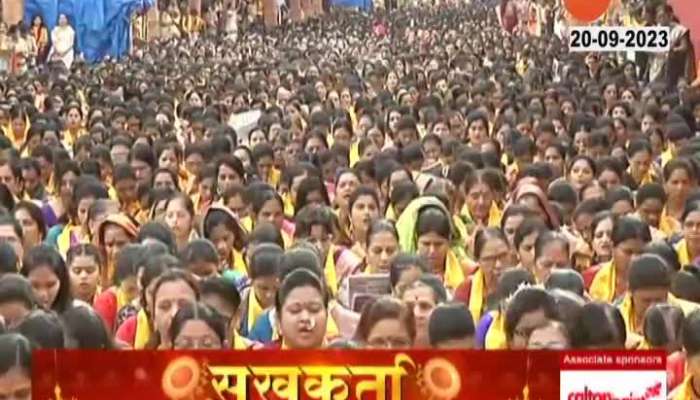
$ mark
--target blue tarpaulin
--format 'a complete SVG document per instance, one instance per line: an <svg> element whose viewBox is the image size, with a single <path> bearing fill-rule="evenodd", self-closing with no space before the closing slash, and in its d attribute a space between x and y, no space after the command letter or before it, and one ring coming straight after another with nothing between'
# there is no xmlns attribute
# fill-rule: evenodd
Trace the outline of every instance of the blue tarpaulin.
<svg viewBox="0 0 700 400"><path fill-rule="evenodd" d="M128 54L132 34L131 25L131 18L134 13L146 10L154 5L155 0L25 0L25 23L29 24L34 16L41 15L50 32L57 25L59 14L65 14L76 33L76 55L82 53L88 62L97 62L108 56L115 58L119 58Z"/></svg>
<svg viewBox="0 0 700 400"><path fill-rule="evenodd" d="M358 8L365 11L371 11L373 8L373 0L331 0L331 5L333 6Z"/></svg>

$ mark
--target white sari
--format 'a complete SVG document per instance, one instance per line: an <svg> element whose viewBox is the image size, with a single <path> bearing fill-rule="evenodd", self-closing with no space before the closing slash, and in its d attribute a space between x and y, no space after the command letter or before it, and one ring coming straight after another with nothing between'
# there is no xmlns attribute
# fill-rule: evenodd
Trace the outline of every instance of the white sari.
<svg viewBox="0 0 700 400"><path fill-rule="evenodd" d="M49 60L60 60L70 69L74 59L75 32L71 26L58 26L53 29L51 34L52 46L49 56Z"/></svg>

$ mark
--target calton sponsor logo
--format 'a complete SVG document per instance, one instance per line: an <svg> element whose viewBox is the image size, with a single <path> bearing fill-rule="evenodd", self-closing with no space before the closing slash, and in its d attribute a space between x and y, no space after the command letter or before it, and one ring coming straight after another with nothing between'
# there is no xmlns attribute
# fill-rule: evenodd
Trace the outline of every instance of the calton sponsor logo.
<svg viewBox="0 0 700 400"><path fill-rule="evenodd" d="M578 371L576 372L562 372L561 377L561 391L560 399L566 400L665 400L666 388L666 378L665 371Z"/></svg>

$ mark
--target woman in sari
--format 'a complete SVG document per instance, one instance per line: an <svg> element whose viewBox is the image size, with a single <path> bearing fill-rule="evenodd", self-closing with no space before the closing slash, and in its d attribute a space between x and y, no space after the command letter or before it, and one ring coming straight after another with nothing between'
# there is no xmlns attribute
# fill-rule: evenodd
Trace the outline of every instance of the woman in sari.
<svg viewBox="0 0 700 400"><path fill-rule="evenodd" d="M647 224L633 217L622 217L615 221L612 232L613 252L611 261L599 267L592 267L597 269L589 290L591 298L595 300L611 303L622 297L627 292L629 267L632 257L641 254L644 244L651 241L651 234Z"/></svg>
<svg viewBox="0 0 700 400"><path fill-rule="evenodd" d="M69 23L66 14L60 14L59 17L58 24L52 31L51 35L52 47L48 58L52 61L61 61L69 70L72 65L74 58L75 32Z"/></svg>
<svg viewBox="0 0 700 400"><path fill-rule="evenodd" d="M459 236L453 225L451 216L445 205L434 197L423 196L413 200L402 213L396 224L401 250L408 253L418 253L427 257L430 261L433 273L441 277L447 289L452 292L464 282L466 274L466 268L457 255L460 245Z"/></svg>
<svg viewBox="0 0 700 400"><path fill-rule="evenodd" d="M696 400L700 399L700 311L695 311L686 317L682 327L682 339L686 357L686 375L682 384L673 392L668 396L674 400Z"/></svg>
<svg viewBox="0 0 700 400"><path fill-rule="evenodd" d="M497 285L504 268L510 260L510 253L507 238L501 231L495 228L486 228L477 232L475 237L474 254L478 267L475 273L467 278L456 290L455 297L468 305L475 322L479 321L487 309L488 303L496 295Z"/></svg>
<svg viewBox="0 0 700 400"><path fill-rule="evenodd" d="M683 238L674 246L678 256L678 260L682 268L693 263L700 255L700 202L695 201L686 206L681 218Z"/></svg>
<svg viewBox="0 0 700 400"><path fill-rule="evenodd" d="M329 298L324 284L314 273L304 268L299 268L288 275L281 284L276 300L275 307L278 325L280 329L280 349L318 349L324 347L328 321L330 316L328 306Z"/></svg>
<svg viewBox="0 0 700 400"><path fill-rule="evenodd" d="M49 46L49 36L47 27L44 23L41 15L36 15L32 20L31 33L32 37L33 37L37 47L37 53L36 64L43 64L48 54Z"/></svg>

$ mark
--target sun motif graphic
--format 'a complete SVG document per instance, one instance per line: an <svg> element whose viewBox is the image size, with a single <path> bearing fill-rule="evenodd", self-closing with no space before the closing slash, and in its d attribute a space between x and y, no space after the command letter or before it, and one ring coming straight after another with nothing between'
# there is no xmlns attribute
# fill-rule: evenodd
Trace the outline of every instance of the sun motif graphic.
<svg viewBox="0 0 700 400"><path fill-rule="evenodd" d="M431 358L423 367L418 370L417 374L419 385L423 394L427 396L427 400L451 400L457 398L461 389L461 378L459 373L455 366L449 361L443 358Z"/></svg>
<svg viewBox="0 0 700 400"><path fill-rule="evenodd" d="M201 372L200 367L196 360L190 357L184 356L172 361L166 368L163 374L162 381L162 388L166 396L172 399L181 399L193 394L199 383Z"/></svg>

